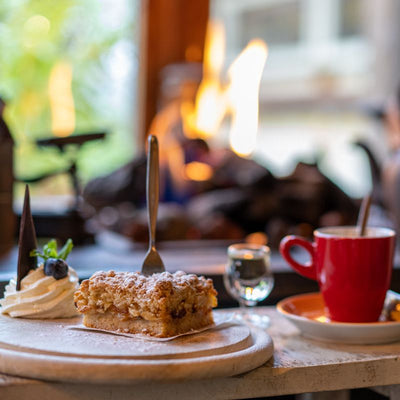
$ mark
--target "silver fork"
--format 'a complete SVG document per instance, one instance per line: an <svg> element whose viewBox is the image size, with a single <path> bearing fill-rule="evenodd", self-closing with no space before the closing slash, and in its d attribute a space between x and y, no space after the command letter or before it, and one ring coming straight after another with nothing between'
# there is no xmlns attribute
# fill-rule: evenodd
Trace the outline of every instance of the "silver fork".
<svg viewBox="0 0 400 400"><path fill-rule="evenodd" d="M147 173L146 180L146 189L147 207L149 230L149 248L142 265L141 273L147 276L165 271L165 267L161 258L155 247L156 229L157 214L159 199L159 165L158 142L157 137L149 134L148 143Z"/></svg>

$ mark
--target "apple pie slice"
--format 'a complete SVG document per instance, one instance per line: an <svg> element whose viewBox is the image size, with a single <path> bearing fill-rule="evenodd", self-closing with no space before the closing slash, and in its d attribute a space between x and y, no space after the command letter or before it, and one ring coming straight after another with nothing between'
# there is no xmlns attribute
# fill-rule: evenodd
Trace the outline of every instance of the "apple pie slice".
<svg viewBox="0 0 400 400"><path fill-rule="evenodd" d="M168 337L198 329L213 324L212 308L217 305L216 291L213 286L212 280L179 271L174 273L166 272L145 276L137 272L118 272L112 271L106 272L98 271L89 279L83 281L74 298L77 310L84 315L83 322L86 327L129 333L141 333L157 337Z"/></svg>

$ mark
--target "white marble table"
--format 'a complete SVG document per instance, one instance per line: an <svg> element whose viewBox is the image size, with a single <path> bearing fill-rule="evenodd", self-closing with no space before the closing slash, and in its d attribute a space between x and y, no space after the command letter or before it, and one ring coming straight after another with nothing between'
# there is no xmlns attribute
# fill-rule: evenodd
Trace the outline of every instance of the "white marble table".
<svg viewBox="0 0 400 400"><path fill-rule="evenodd" d="M325 393L323 398L347 398L344 389L372 387L394 399L400 398L400 341L392 344L365 346L358 345L330 344L303 338L294 326L278 314L273 307L266 307L261 310L271 316L271 325L268 330L274 341L275 347L273 359L262 366L248 373L232 377L195 381L165 382L159 383L151 382L128 385L90 385L47 382L2 375L0 375L0 398L13 400L24 398L45 400L50 399L60 400L81 399L127 399L144 400L155 399L159 400L170 399L238 399L318 392L336 391L332 393Z"/></svg>

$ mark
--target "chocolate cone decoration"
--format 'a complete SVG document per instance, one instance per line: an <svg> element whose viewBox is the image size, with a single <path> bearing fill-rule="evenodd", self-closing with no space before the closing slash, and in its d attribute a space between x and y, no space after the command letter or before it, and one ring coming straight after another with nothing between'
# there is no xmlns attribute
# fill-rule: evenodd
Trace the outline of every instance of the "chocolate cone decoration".
<svg viewBox="0 0 400 400"><path fill-rule="evenodd" d="M17 279L16 286L16 290L20 290L21 280L27 275L29 271L37 267L37 257L31 257L30 252L37 248L36 234L32 216L30 206L30 198L28 185L26 185L24 202L22 215L21 218L19 240Z"/></svg>

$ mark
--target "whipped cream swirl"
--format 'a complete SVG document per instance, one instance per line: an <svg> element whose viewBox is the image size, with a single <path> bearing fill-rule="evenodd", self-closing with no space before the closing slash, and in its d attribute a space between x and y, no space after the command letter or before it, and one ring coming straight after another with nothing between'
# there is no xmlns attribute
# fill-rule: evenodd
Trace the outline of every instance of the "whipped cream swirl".
<svg viewBox="0 0 400 400"><path fill-rule="evenodd" d="M68 275L64 278L57 280L54 277L45 275L43 264L36 269L29 271L28 275L21 280L21 289L17 292L15 279L11 279L5 289L4 298L0 300L1 312L12 317L37 318L45 319L60 318L66 318L76 316L77 312L74 303L74 293L79 286L79 281L75 270L69 267Z"/></svg>

